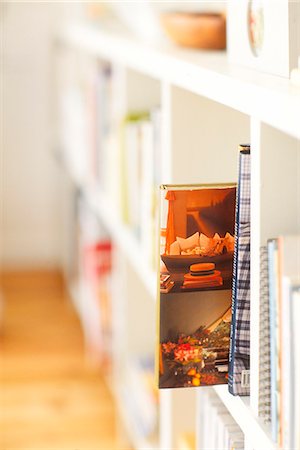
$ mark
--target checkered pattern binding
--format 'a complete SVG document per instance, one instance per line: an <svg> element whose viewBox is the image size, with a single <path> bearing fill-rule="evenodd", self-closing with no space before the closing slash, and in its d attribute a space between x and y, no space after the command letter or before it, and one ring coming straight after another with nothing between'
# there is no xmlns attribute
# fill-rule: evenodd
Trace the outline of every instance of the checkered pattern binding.
<svg viewBox="0 0 300 450"><path fill-rule="evenodd" d="M241 159L241 167L239 179L239 224L250 224L250 199L251 181L250 179L251 175L250 168L251 170L250 163L251 165L250 157L250 153L241 153L240 157Z"/></svg>
<svg viewBox="0 0 300 450"><path fill-rule="evenodd" d="M249 357L244 358L236 356L234 362L233 371L234 369L233 375L235 390L235 395L241 395L241 396L245 395L245 391L250 389L247 387L242 386L242 374L244 370L249 370Z"/></svg>
<svg viewBox="0 0 300 450"><path fill-rule="evenodd" d="M240 152L239 167L239 175L237 195L236 210L235 245L233 273L232 310L231 340L229 374L229 389L232 394L237 395L250 395L250 383L243 385L242 380L244 371L249 371L250 367L250 190L251 186L250 171L250 152Z"/></svg>
<svg viewBox="0 0 300 450"><path fill-rule="evenodd" d="M268 271L268 254L267 247L263 246L260 250L260 315L259 340L260 344L259 353L259 416L263 419L265 423L271 423L271 380L270 357L270 321L269 294Z"/></svg>
<svg viewBox="0 0 300 450"><path fill-rule="evenodd" d="M240 233L238 243L239 248L238 250L237 273L237 294L236 292L237 300L236 319L235 340L235 352L236 358L238 355L249 356L250 336L250 224L240 224Z"/></svg>

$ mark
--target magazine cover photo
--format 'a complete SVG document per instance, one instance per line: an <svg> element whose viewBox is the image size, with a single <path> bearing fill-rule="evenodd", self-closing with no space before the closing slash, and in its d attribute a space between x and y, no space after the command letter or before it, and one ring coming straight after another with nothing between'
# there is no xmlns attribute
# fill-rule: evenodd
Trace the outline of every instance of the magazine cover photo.
<svg viewBox="0 0 300 450"><path fill-rule="evenodd" d="M231 297L233 262L236 189L234 184L210 186L161 186L160 213L160 262L159 329L159 388L193 387L227 383L231 316Z"/></svg>

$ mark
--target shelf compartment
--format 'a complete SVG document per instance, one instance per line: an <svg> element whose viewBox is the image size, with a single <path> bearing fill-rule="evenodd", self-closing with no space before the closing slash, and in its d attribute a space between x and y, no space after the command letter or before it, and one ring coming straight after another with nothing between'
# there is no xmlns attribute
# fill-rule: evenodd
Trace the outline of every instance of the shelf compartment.
<svg viewBox="0 0 300 450"><path fill-rule="evenodd" d="M171 87L171 122L170 129L171 141L170 145L172 149L170 160L172 183L222 183L235 182L237 178L238 146L242 143L248 143L250 138L250 121L248 116L225 106L177 87Z"/></svg>
<svg viewBox="0 0 300 450"><path fill-rule="evenodd" d="M83 185L83 191L89 204L96 213L109 232L114 241L126 256L137 273L142 280L148 291L151 295L153 299L155 299L157 290L156 274L149 267L141 265L142 251L138 241L133 235L129 227L125 226L122 222L118 213L106 198L100 192L93 188L87 188Z"/></svg>

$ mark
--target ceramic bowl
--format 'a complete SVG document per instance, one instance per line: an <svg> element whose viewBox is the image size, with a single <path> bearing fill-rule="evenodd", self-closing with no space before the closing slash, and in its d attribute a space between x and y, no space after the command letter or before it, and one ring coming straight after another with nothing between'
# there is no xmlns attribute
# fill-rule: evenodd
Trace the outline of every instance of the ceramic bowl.
<svg viewBox="0 0 300 450"><path fill-rule="evenodd" d="M226 22L225 15L221 13L197 13L175 12L170 12L162 14L161 19L162 25L167 35L175 42L180 45L187 47L203 49L211 49L220 50L226 48Z"/></svg>

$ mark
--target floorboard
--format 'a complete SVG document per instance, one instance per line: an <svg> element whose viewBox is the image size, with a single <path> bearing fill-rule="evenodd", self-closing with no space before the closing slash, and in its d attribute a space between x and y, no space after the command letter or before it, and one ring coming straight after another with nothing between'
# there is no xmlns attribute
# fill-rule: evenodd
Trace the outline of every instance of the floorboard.
<svg viewBox="0 0 300 450"><path fill-rule="evenodd" d="M128 444L119 437L114 401L100 372L88 366L85 359L83 338L79 322L67 296L59 272L10 272L1 276L1 287L4 305L0 339L1 355L1 367L0 450L128 450Z"/></svg>

